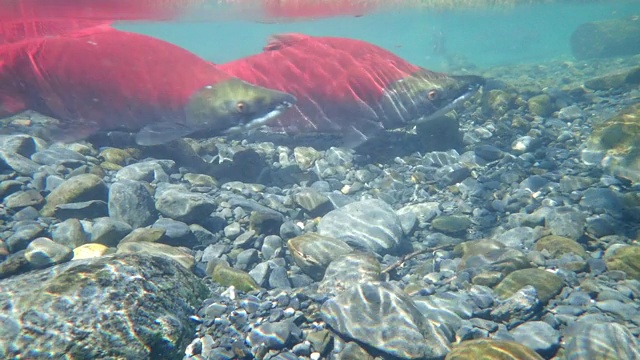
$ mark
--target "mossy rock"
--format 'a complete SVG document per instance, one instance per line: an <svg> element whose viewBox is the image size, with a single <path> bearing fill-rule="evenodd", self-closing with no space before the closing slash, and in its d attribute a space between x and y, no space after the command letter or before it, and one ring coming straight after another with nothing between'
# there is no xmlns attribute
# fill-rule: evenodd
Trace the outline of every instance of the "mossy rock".
<svg viewBox="0 0 640 360"><path fill-rule="evenodd" d="M587 140L585 149L582 152L582 160L588 164L606 164L605 170L617 176L636 182L640 182L640 102L624 109L615 116L594 127L591 135Z"/></svg>
<svg viewBox="0 0 640 360"><path fill-rule="evenodd" d="M538 251L547 250L553 258L560 258L565 254L569 254L569 253L577 255L587 260L588 255L582 246L574 240L565 237L554 235L550 235L541 238L536 242L534 248Z"/></svg>
<svg viewBox="0 0 640 360"><path fill-rule="evenodd" d="M471 225L471 220L467 216L457 215L446 215L437 217L432 221L431 225L433 229L444 233L453 234L460 233L466 231Z"/></svg>
<svg viewBox="0 0 640 360"><path fill-rule="evenodd" d="M508 298L527 285L531 285L536 289L539 299L542 303L546 303L555 296L560 293L564 285L562 279L558 276L548 271L535 268L516 270L505 277L495 288L496 293L503 298Z"/></svg>
<svg viewBox="0 0 640 360"><path fill-rule="evenodd" d="M454 347L450 353L446 356L445 360L542 360L544 359L533 350L521 344L515 342L498 340L484 339L477 339L463 342Z"/></svg>
<svg viewBox="0 0 640 360"><path fill-rule="evenodd" d="M551 114L554 110L551 102L551 98L546 94L542 94L533 97L529 99L527 103L530 114L531 113L538 116L547 116Z"/></svg>
<svg viewBox="0 0 640 360"><path fill-rule="evenodd" d="M237 269L234 269L224 262L217 262L211 261L207 267L206 272L211 276L212 280L225 287L233 286L240 291L249 292L260 288L253 278L247 273Z"/></svg>
<svg viewBox="0 0 640 360"><path fill-rule="evenodd" d="M631 278L638 280L640 280L640 246L626 246L614 251L612 255L605 259L608 270L619 270L624 272Z"/></svg>
<svg viewBox="0 0 640 360"><path fill-rule="evenodd" d="M74 202L80 202L94 200L98 200L107 201L108 188L99 176L92 174L80 174L66 180L53 190L46 198L46 203L41 212L42 216L48 217L54 215L56 206Z"/></svg>

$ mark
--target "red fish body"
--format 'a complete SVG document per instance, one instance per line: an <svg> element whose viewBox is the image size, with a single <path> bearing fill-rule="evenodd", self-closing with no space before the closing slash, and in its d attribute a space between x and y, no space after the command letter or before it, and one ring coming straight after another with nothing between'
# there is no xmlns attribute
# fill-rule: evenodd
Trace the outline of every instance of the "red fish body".
<svg viewBox="0 0 640 360"><path fill-rule="evenodd" d="M224 131L268 115L274 116L295 100L289 95L247 84L235 79L214 65L179 47L148 36L116 30L105 25L81 30L64 35L31 39L0 47L0 100L13 105L13 112L21 101L26 107L61 120L61 140L81 139L100 130L123 128L133 130L147 129L143 144L161 143L193 132L201 128ZM251 105L252 112L242 113L250 107L244 105Z"/></svg>
<svg viewBox="0 0 640 360"><path fill-rule="evenodd" d="M291 93L297 98L296 106L269 125L274 130L291 134L315 132L324 133L342 133L351 138L346 142L356 145L382 130L404 126L424 116L432 115L448 108L479 87L484 80L475 76L458 77L432 72L410 63L382 48L360 40L328 37L315 37L299 34L278 35L267 45L262 53L221 65L222 69L234 76L251 83Z"/></svg>

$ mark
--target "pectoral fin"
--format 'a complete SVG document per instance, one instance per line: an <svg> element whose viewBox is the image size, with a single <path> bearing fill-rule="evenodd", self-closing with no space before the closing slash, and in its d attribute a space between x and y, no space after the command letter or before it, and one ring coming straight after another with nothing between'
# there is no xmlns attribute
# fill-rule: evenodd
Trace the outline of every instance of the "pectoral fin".
<svg viewBox="0 0 640 360"><path fill-rule="evenodd" d="M135 140L138 145L147 146L158 145L166 143L189 135L199 130L183 124L172 122L160 122L158 123L150 124L141 129L136 135Z"/></svg>

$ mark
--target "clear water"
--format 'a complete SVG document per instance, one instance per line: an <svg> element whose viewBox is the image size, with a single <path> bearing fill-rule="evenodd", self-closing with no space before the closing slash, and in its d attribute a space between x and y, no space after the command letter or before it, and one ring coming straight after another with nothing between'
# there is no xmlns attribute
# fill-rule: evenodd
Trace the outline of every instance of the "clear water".
<svg viewBox="0 0 640 360"><path fill-rule="evenodd" d="M585 22L640 14L640 2L636 1L604 1L585 4L559 2L533 5L522 5L509 8L495 7L486 9L436 11L425 9L400 9L371 14L360 17L338 17L316 20L266 24L246 19L222 20L194 22L190 21L172 22L118 23L119 28L155 36L184 47L211 61L221 63L259 52L270 34L288 32L300 32L312 35L339 36L356 38L374 43L390 50L411 62L435 70L448 70L447 56L461 57L478 67L487 67L504 64L540 62L561 58L572 59L569 46L569 38L577 26ZM444 53L438 46L444 43Z"/></svg>

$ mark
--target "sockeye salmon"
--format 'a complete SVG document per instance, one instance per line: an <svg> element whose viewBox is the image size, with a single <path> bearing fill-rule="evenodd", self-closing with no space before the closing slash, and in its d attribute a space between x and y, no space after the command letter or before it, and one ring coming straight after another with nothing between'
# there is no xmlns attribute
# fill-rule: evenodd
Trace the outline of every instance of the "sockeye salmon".
<svg viewBox="0 0 640 360"><path fill-rule="evenodd" d="M251 83L290 93L298 99L294 108L268 124L270 130L290 134L327 133L344 135L344 145L354 147L387 129L398 128L445 113L475 92L485 82L481 76L454 76L430 71L410 63L384 49L364 41L345 38L311 36L300 34L284 34L273 37L261 53L220 65L225 72Z"/></svg>
<svg viewBox="0 0 640 360"><path fill-rule="evenodd" d="M149 36L116 30L104 24L57 36L39 37L0 46L0 112L6 115L27 109L31 109L60 120L60 128L52 132L52 140L69 141L85 138L101 130L122 129L137 131L136 141L141 145L151 145L163 143L200 131L219 134L239 132L263 125L280 114L296 102L290 94L250 84L231 76L214 65L175 45Z"/></svg>

